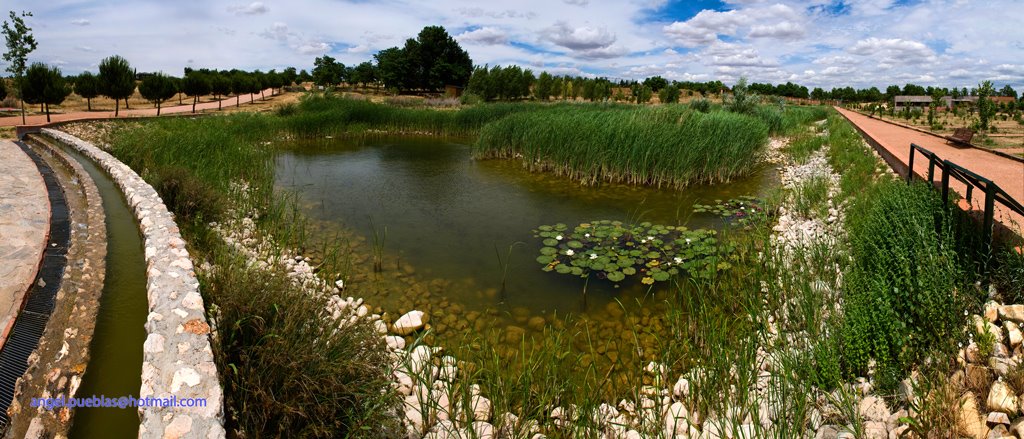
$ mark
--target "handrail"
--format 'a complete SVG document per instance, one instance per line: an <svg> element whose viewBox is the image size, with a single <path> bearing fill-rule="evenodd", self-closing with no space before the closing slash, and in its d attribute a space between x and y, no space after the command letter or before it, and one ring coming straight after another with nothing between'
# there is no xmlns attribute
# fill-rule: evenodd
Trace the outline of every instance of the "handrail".
<svg viewBox="0 0 1024 439"><path fill-rule="evenodd" d="M912 181L914 174L914 156L917 151L928 160L928 183L934 182L934 172L936 167L942 170L941 185L942 198L944 206L948 206L950 176L963 183L967 188L966 200L971 203L975 186L985 194L984 212L982 226L982 254L986 254L990 248L993 234L995 202L998 202L1011 211L1024 216L1024 205L1013 198L993 181L949 160L943 160L934 153L918 145L911 143L908 164L907 181L909 185Z"/></svg>

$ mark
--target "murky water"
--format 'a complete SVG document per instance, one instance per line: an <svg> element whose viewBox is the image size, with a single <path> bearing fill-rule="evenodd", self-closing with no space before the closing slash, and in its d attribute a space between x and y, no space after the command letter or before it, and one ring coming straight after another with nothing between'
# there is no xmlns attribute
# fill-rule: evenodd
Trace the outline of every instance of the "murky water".
<svg viewBox="0 0 1024 439"><path fill-rule="evenodd" d="M693 228L720 228L722 220L710 214L693 214L692 204L758 193L776 183L775 171L766 168L747 178L727 184L672 190L609 184L590 188L554 175L526 172L517 161L478 161L471 158L470 140L427 138L392 137L293 144L277 158L276 182L279 188L296 192L307 216L321 224L320 234L354 232L364 252L372 251L374 230L380 237L384 231L385 272L382 276L352 275L350 294L366 298L368 302L396 315L411 309L427 310L438 338L454 338L493 327L529 332L568 315L615 324L610 333L623 325L616 301L632 304L657 302L658 291L629 278L617 288L609 281L593 279L587 284L579 277L542 271L535 259L542 244L531 231L541 224L565 223L570 227L594 220L642 221ZM356 274L373 262L365 253L353 257ZM503 269L498 257L509 262L507 281L502 291Z"/></svg>
<svg viewBox="0 0 1024 439"><path fill-rule="evenodd" d="M126 396L138 397L141 385L142 345L146 336L144 325L148 309L146 290L146 268L143 251L143 244L135 218L123 196L112 179L91 160L65 147L65 152L77 160L93 179L101 195L106 221L107 244L106 271L94 335L90 347L90 361L76 396L88 397L94 395L115 398ZM116 437L133 437L138 435L139 417L137 408L77 408L70 433L71 438Z"/></svg>

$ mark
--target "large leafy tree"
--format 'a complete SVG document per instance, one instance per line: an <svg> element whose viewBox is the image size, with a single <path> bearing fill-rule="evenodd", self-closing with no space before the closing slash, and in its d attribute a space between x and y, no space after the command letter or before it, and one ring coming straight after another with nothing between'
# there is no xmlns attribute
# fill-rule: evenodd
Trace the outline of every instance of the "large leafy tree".
<svg viewBox="0 0 1024 439"><path fill-rule="evenodd" d="M334 58L327 55L324 55L315 59L312 73L313 83L319 86L330 87L338 84L344 81L344 79L346 69L344 64L337 62Z"/></svg>
<svg viewBox="0 0 1024 439"><path fill-rule="evenodd" d="M236 107L240 105L240 95L249 92L251 82L248 74L241 71L234 71L231 75L231 93L236 96Z"/></svg>
<svg viewBox="0 0 1024 439"><path fill-rule="evenodd" d="M9 63L7 71L13 74L16 82L20 86L22 77L26 72L28 54L36 49L37 43L31 33L32 29L25 24L24 18L33 16L30 12L22 12L20 16L13 11L10 11L10 22L3 22L2 31L5 37L7 50L3 55L3 59ZM21 104L23 124L26 122L24 98ZM19 94L23 95L23 91L19 90Z"/></svg>
<svg viewBox="0 0 1024 439"><path fill-rule="evenodd" d="M99 68L99 76L100 94L115 100L115 117L119 116L119 102L122 98L126 100L134 93L136 86L134 72L127 60L117 55L114 55L101 61Z"/></svg>
<svg viewBox="0 0 1024 439"><path fill-rule="evenodd" d="M547 101L549 99L552 93L554 77L547 72L542 72L537 79L535 88L534 89L534 95L536 99Z"/></svg>
<svg viewBox="0 0 1024 439"><path fill-rule="evenodd" d="M284 86L290 86L294 84L298 78L298 74L295 67L288 67L283 70L281 74L284 82Z"/></svg>
<svg viewBox="0 0 1024 439"><path fill-rule="evenodd" d="M162 103L176 95L178 88L174 79L162 73L156 73L143 79L139 85L139 93L147 100L154 103L157 109L157 115L160 115Z"/></svg>
<svg viewBox="0 0 1024 439"><path fill-rule="evenodd" d="M656 93L667 86L668 86L668 81L660 76L656 76L647 78L643 81L643 85L648 86L652 91Z"/></svg>
<svg viewBox="0 0 1024 439"><path fill-rule="evenodd" d="M352 71L350 81L355 84L360 84L365 88L367 84L376 82L377 78L377 69L372 62L367 61L357 65Z"/></svg>
<svg viewBox="0 0 1024 439"><path fill-rule="evenodd" d="M978 108L980 120L980 125L983 130L987 130L989 127L989 121L991 117L995 115L995 106L990 97L995 93L995 89L993 83L987 80L980 83L977 89L978 103Z"/></svg>
<svg viewBox="0 0 1024 439"><path fill-rule="evenodd" d="M412 84L411 77L413 69L411 61L404 50L397 47L393 47L379 51L374 57L377 62L379 73L379 78L386 88L403 89L411 88Z"/></svg>
<svg viewBox="0 0 1024 439"><path fill-rule="evenodd" d="M413 86L431 91L437 91L447 85L466 86L474 67L470 56L442 26L427 26L422 29L416 39L407 39L404 50L411 61Z"/></svg>
<svg viewBox="0 0 1024 439"><path fill-rule="evenodd" d="M91 99L100 95L100 88L98 78L90 72L87 71L80 74L74 81L74 88L76 93L83 98L87 99L87 105L88 111L91 111Z"/></svg>
<svg viewBox="0 0 1024 439"><path fill-rule="evenodd" d="M71 88L66 82L58 67L51 67L41 63L33 63L26 71L21 81L21 88L24 101L33 104L39 104L44 105L47 121L50 122L50 105L60 105L71 92Z"/></svg>

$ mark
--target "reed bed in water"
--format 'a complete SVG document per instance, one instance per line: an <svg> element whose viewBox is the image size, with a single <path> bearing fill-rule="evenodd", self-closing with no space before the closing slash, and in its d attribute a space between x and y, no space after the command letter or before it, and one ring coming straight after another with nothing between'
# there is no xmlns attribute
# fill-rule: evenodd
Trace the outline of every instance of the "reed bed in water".
<svg viewBox="0 0 1024 439"><path fill-rule="evenodd" d="M286 111L287 116L281 120L283 129L296 137L307 138L368 130L376 130L392 132L406 132L439 135L474 135L483 125L513 113L536 111L552 107L548 105L524 103L506 103L479 105L457 110L440 110L424 108L406 108L322 94L311 94L304 98L297 106Z"/></svg>
<svg viewBox="0 0 1024 439"><path fill-rule="evenodd" d="M693 112L683 106L668 105L657 107L560 107L541 112L527 112L514 114L483 126L473 154L478 158L520 158L531 171L549 171L589 184L608 182L654 185L660 187L680 187L698 183L719 183L747 175L757 166L758 158L768 139L768 128L764 122L753 117L721 111L707 113Z"/></svg>

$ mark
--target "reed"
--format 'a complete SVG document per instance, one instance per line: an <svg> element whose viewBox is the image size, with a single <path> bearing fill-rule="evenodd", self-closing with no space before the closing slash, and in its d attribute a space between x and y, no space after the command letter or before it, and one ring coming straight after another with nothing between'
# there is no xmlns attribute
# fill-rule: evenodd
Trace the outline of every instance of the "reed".
<svg viewBox="0 0 1024 439"><path fill-rule="evenodd" d="M752 117L718 111L709 113L692 112L680 104L649 108L628 107L572 106L555 108L545 111L513 114L484 126L474 148L474 155L481 159L520 159L529 170L553 172L587 184L614 182L677 188L691 184L724 182L747 175L757 167L759 154L767 141L768 129L763 123Z"/></svg>

